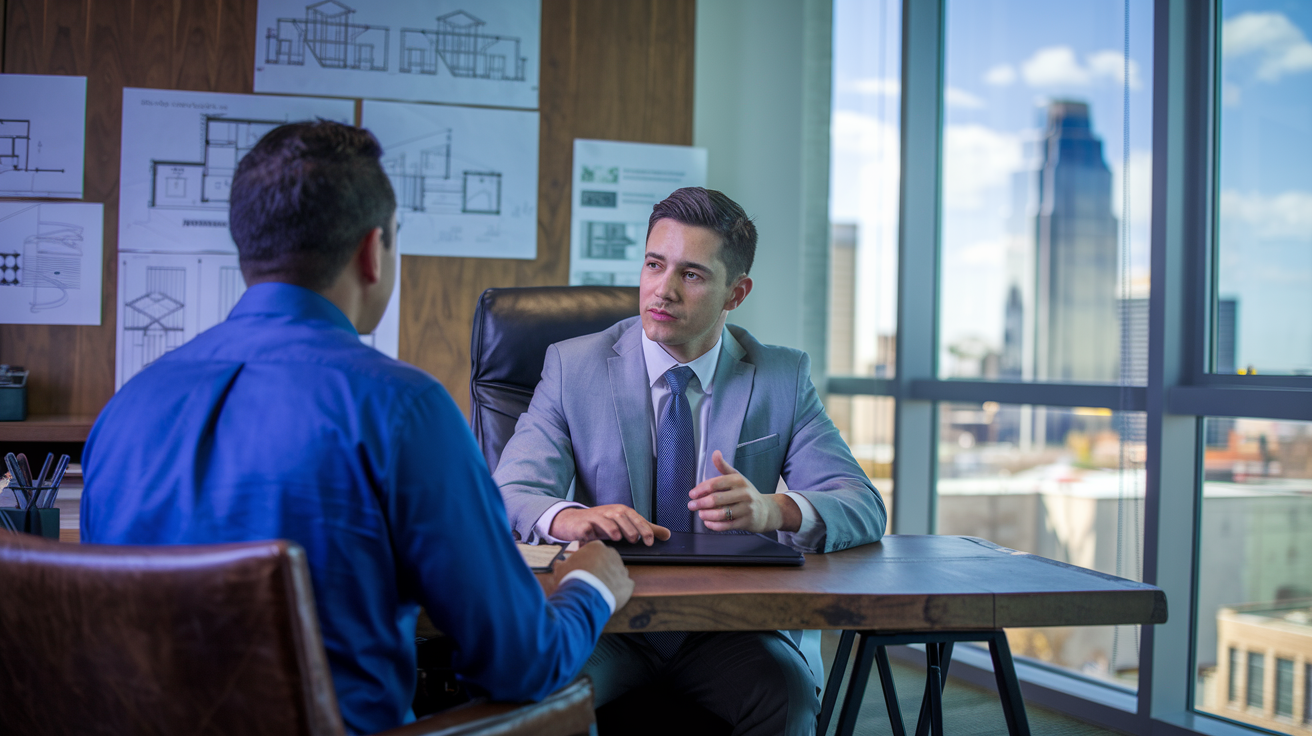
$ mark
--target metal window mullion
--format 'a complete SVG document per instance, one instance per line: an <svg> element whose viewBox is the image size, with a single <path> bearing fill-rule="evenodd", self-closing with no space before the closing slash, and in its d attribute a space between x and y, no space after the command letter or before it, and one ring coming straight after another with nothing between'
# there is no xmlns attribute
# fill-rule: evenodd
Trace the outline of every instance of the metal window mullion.
<svg viewBox="0 0 1312 736"><path fill-rule="evenodd" d="M945 0L905 0L902 7L901 148L898 265L896 376L899 384L936 377L938 268L940 229L940 179L941 173ZM899 533L933 533L935 526L935 487L937 448L937 425L934 402L901 395L895 410L893 528Z"/></svg>

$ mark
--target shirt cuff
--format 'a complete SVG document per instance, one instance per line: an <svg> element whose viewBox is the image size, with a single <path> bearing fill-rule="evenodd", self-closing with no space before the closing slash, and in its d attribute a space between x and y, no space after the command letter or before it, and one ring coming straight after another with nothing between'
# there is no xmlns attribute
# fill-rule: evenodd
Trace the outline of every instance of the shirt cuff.
<svg viewBox="0 0 1312 736"><path fill-rule="evenodd" d="M798 531L792 533L792 543L799 547L811 550L821 549L827 531L827 527L810 501L797 492L788 491L784 493L796 502L802 515L802 519Z"/></svg>
<svg viewBox="0 0 1312 736"><path fill-rule="evenodd" d="M562 501L555 504L539 517L534 526L534 530L540 540L550 543L561 544L568 544L569 540L558 539L550 535L549 531L556 515L561 511L567 508L588 508L582 504L568 501Z"/></svg>
<svg viewBox="0 0 1312 736"><path fill-rule="evenodd" d="M617 602L613 594L610 590L601 580L591 573L580 569L569 571L562 579L560 584L562 585L568 581L576 579L589 585L599 592L608 606L611 616L615 611Z"/></svg>

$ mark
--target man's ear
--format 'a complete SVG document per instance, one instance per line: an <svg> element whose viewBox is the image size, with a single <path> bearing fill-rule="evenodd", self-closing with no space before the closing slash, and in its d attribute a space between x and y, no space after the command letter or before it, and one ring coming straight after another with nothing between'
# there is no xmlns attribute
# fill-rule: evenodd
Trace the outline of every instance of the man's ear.
<svg viewBox="0 0 1312 736"><path fill-rule="evenodd" d="M366 234L360 241L355 259L360 276L364 282L371 285L379 282L382 277L383 259L388 255L385 251L383 240L383 228L375 227Z"/></svg>
<svg viewBox="0 0 1312 736"><path fill-rule="evenodd" d="M737 280L731 290L730 296L724 307L726 311L736 309L746 299L747 295L751 292L753 285L752 279L746 275L741 275Z"/></svg>

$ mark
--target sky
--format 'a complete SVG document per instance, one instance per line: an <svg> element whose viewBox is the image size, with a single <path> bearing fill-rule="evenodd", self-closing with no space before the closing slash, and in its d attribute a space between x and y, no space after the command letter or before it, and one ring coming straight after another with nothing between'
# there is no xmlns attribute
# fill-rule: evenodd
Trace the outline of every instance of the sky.
<svg viewBox="0 0 1312 736"><path fill-rule="evenodd" d="M1120 219L1127 200L1129 233L1122 287L1132 296L1147 296L1151 204L1152 2L1137 0L1124 0L1066 3L1025 0L949 0L946 43L942 271L940 290L941 375L953 375L957 368L947 349L954 345L995 350L1001 349L1005 296L1011 273L1033 269L1015 255L1025 250L1010 240L1014 180L1031 181L1046 104L1055 98L1089 102L1094 131L1104 142L1104 156L1113 176L1113 214ZM1223 4L1224 44L1218 287L1222 295L1240 299L1239 363L1273 373L1312 366L1312 165L1309 108L1312 104L1312 7L1302 3L1242 1ZM891 333L895 328L900 20L894 0L835 0L831 220L858 223L861 241L860 292L858 299L858 366L874 359L874 333ZM1126 116L1123 53L1129 21L1129 108ZM1276 339L1275 332L1292 330L1294 339ZM1128 169L1129 197L1122 194Z"/></svg>

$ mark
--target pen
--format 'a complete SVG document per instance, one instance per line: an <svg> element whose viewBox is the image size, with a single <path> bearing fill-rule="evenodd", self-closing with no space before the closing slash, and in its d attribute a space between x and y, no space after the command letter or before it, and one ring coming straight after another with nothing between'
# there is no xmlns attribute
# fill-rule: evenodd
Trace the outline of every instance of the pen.
<svg viewBox="0 0 1312 736"><path fill-rule="evenodd" d="M44 483L47 477L46 473L50 470L54 457L53 453L48 453L43 465L40 473L34 480L34 487L39 490Z"/></svg>
<svg viewBox="0 0 1312 736"><path fill-rule="evenodd" d="M33 486L30 466L24 453L18 453L17 456L18 465L22 474L20 478L20 484L29 488Z"/></svg>
<svg viewBox="0 0 1312 736"><path fill-rule="evenodd" d="M48 497L45 501L44 505L38 508L49 508L53 506L58 494L58 490L69 464L70 458L68 455L62 455L59 461L52 477L51 483L48 489Z"/></svg>
<svg viewBox="0 0 1312 736"><path fill-rule="evenodd" d="M5 462L8 468L12 480L11 485L19 509L25 508L27 500L26 495L21 488L23 485L21 477L21 473L16 456L12 453L5 454Z"/></svg>

